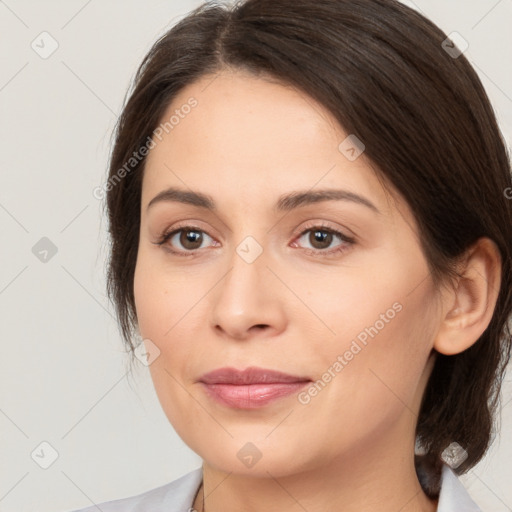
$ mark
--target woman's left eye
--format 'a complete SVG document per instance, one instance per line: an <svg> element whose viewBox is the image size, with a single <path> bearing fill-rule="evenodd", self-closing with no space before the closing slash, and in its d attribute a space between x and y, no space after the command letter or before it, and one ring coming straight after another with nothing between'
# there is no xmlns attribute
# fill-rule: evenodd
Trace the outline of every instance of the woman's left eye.
<svg viewBox="0 0 512 512"><path fill-rule="evenodd" d="M328 256L334 253L340 253L346 250L355 243L354 239L345 235L340 232L330 228L326 228L322 226L314 226L303 231L295 240L291 245L297 248L297 241L304 240L312 246L304 248L306 253L315 255ZM168 232L164 232L155 244L162 246L166 243L166 249L174 254L184 256L192 256L196 250L203 248L203 243L209 239L218 245L218 243L204 231L193 226L183 226ZM332 243L338 239L339 243L332 248ZM180 244L182 249L175 250L176 244Z"/></svg>
<svg viewBox="0 0 512 512"><path fill-rule="evenodd" d="M303 231L297 240L305 239L312 247L306 247L306 252L313 254L329 255L347 250L355 241L354 239L346 236L340 232L332 229L328 229L321 226L316 226ZM341 242L333 247L332 248L332 243L337 239Z"/></svg>

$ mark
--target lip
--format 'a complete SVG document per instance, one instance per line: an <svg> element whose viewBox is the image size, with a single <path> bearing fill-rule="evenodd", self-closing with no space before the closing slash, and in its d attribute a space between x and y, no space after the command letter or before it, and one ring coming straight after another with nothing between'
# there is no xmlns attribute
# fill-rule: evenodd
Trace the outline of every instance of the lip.
<svg viewBox="0 0 512 512"><path fill-rule="evenodd" d="M308 377L292 375L273 370L254 367L249 367L243 370L238 370L234 368L226 367L206 373L199 380L209 396L224 405L240 409L253 409L262 407L274 401L285 397L298 391L312 381Z"/></svg>

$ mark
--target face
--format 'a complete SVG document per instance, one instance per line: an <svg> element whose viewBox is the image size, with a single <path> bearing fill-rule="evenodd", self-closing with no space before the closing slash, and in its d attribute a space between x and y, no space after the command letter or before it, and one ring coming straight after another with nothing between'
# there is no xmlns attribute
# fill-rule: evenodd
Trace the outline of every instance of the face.
<svg viewBox="0 0 512 512"><path fill-rule="evenodd" d="M149 351L160 354L149 367L162 408L179 435L206 462L222 470L257 475L284 475L375 453L413 447L418 406L431 366L431 352L438 319L437 297L418 238L415 220L404 201L385 190L359 145L343 131L330 114L302 92L240 72L208 76L180 91L161 122L175 116L165 131L161 129L147 158L142 187L140 238L134 283L135 300L140 333ZM252 366L262 370L247 373L245 382L238 372ZM209 375L211 371L227 368L235 371Z"/></svg>

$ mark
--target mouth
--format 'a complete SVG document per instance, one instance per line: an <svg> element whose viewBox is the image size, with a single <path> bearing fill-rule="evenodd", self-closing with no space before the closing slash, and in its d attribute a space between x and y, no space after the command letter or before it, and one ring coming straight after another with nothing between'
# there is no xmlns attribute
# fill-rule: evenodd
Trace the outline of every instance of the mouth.
<svg viewBox="0 0 512 512"><path fill-rule="evenodd" d="M239 409L253 409L262 407L276 400L284 398L298 391L312 381L309 377L291 375L273 370L254 367L249 367L243 370L226 367L215 370L202 376L199 381L209 397L224 405Z"/></svg>

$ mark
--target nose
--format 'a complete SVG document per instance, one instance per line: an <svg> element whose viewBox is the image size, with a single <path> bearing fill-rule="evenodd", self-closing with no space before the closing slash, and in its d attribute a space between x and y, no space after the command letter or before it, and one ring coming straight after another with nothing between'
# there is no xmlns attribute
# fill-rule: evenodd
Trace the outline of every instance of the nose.
<svg viewBox="0 0 512 512"><path fill-rule="evenodd" d="M284 287L277 277L274 269L271 271L268 265L270 261L265 250L252 261L242 252L234 251L228 263L229 267L225 275L212 291L211 299L214 303L211 312L211 325L218 333L228 339L245 340L257 337L266 338L274 336L283 331L286 327L287 320L285 312L285 303L286 299Z"/></svg>

